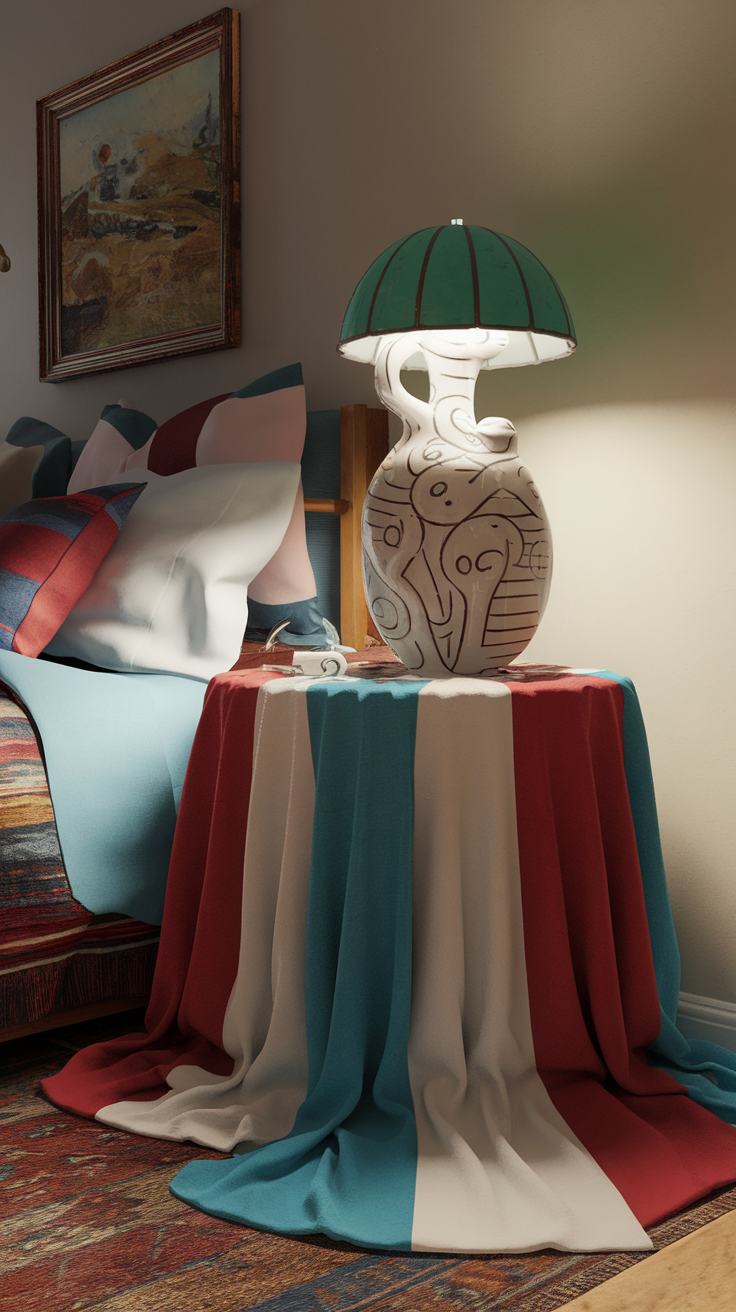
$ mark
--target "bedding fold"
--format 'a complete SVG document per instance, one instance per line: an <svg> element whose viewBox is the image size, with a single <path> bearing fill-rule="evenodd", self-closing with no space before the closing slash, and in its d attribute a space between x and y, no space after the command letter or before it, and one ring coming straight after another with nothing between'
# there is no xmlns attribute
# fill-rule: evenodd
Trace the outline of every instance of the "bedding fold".
<svg viewBox="0 0 736 1312"><path fill-rule="evenodd" d="M207 686L201 681L164 675L99 673L0 651L0 682L13 691L29 711L41 737L59 841L72 894L81 905L96 915L117 912L152 925L161 923L172 842L187 762Z"/></svg>

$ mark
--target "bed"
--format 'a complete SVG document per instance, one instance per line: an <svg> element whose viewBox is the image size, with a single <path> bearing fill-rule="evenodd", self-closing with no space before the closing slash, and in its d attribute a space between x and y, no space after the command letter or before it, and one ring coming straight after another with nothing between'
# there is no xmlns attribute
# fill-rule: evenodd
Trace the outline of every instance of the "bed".
<svg viewBox="0 0 736 1312"><path fill-rule="evenodd" d="M3 894L0 906L0 1041L146 1004L159 945L158 908L137 914L146 870L138 869L138 893L119 895L115 911L96 896L98 849L84 843L90 806L97 806L97 827L104 827L104 805L111 807L111 828L124 835L113 857L105 856L104 880L110 883L112 866L139 862L140 848L158 847L144 857L161 867L173 837L174 811L167 793L167 817L149 818L149 833L135 837L136 804L123 811L117 805L124 792L135 794L135 778L150 770L145 750L135 741L168 698L166 733L160 770L175 800L180 793L186 759L207 679L187 665L162 678L160 672L110 673L99 646L64 646L57 634L37 661L0 650L0 828L0 865ZM365 607L361 574L360 513L367 484L388 447L387 412L362 405L308 412L300 462L304 510L302 530L316 586L316 605L303 612L301 625L287 627L270 653L264 653L266 633L283 612L283 562L273 555L249 586L249 625L235 667L254 666L276 658L289 661L296 646L329 645L333 625L344 647L362 648L379 640ZM242 415L232 401L251 404L246 416L274 442L274 424L285 422L297 431L301 376L290 369L272 374L266 390L250 387L183 412L187 422L152 430L124 402L105 408L86 461L62 433L31 420L19 421L7 439L23 448L42 447L44 454L34 473L34 500L60 493L59 478L72 494L99 487L117 461L118 486L127 487L134 478L147 478L147 498L169 474L186 479L193 452L192 422L202 442L212 442L212 414L223 413L227 423L209 472L216 482L238 455L233 432ZM117 741L137 715L140 727L131 736L131 759L118 767L131 787L117 786L117 796L97 798L96 780L104 770L112 736ZM115 728L102 735L98 725L109 715L113 695L120 703ZM293 540L301 512L300 490L284 538ZM243 460L250 463L268 459L269 451L256 441ZM84 746L71 753L67 742L71 731L85 733ZM72 722L71 702L85 705L84 727ZM67 720L59 725L55 704L67 704ZM322 635L314 631L316 614L328 623ZM145 706L145 687L152 686L157 696ZM293 443L276 459L293 460ZM198 495L203 483L191 475ZM87 799L79 811L79 793Z"/></svg>

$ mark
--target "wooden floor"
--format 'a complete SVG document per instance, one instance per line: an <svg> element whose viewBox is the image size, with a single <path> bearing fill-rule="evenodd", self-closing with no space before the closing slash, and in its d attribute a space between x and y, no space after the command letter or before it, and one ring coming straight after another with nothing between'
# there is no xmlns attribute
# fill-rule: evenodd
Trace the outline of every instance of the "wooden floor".
<svg viewBox="0 0 736 1312"><path fill-rule="evenodd" d="M564 1305L560 1312L691 1312L733 1312L736 1307L736 1211L732 1211L639 1263L587 1293Z"/></svg>

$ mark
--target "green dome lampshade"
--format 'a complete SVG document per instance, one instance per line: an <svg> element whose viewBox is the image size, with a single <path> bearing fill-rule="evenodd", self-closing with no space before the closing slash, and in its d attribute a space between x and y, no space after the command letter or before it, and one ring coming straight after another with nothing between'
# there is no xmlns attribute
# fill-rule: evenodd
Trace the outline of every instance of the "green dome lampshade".
<svg viewBox="0 0 736 1312"><path fill-rule="evenodd" d="M444 329L483 328L501 330L509 334L509 346L484 367L520 366L564 357L575 351L576 341L571 315L558 284L538 259L518 241L489 229L456 221L451 224L423 229L393 244L374 261L352 295L343 323L338 349L347 358L367 363L375 362L382 343L405 332ZM414 355L405 367L424 367L422 355Z"/></svg>

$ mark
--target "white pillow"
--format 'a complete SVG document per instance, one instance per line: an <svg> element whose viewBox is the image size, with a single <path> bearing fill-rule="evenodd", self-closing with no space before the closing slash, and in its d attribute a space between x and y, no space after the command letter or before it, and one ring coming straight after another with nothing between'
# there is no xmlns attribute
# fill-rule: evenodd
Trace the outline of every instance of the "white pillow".
<svg viewBox="0 0 736 1312"><path fill-rule="evenodd" d="M205 680L231 667L238 658L247 619L247 587L278 549L291 518L301 473L298 462L264 462L248 464L202 466L164 477L144 469L135 471L135 481L148 483L127 518L113 546L92 581L46 649L49 654L77 658L116 671L175 673ZM130 474L109 480L110 484L131 482Z"/></svg>

